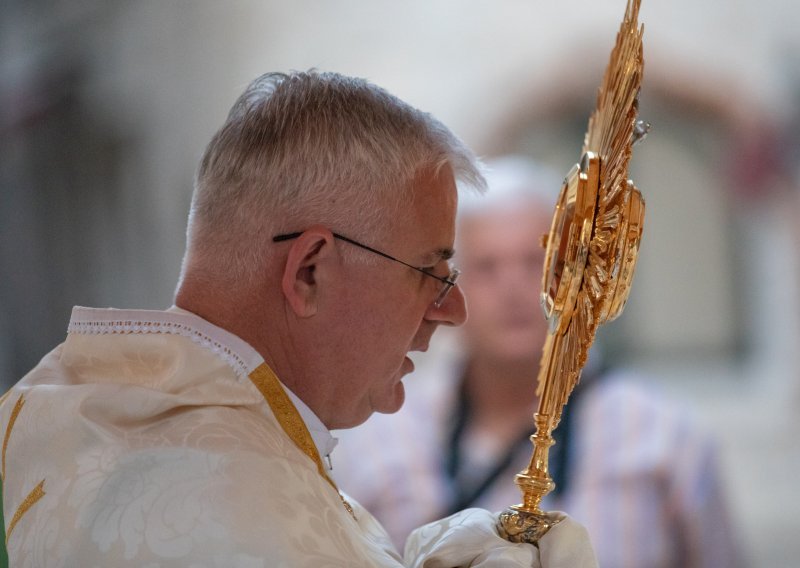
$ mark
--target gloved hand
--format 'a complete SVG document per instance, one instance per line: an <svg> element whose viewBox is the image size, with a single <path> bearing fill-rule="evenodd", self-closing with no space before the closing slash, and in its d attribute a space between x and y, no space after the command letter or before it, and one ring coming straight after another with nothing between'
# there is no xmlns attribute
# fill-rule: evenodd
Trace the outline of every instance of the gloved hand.
<svg viewBox="0 0 800 568"><path fill-rule="evenodd" d="M467 509L449 517L423 526L413 531L406 542L404 559L407 568L596 568L597 564L586 529L565 515L539 542L539 548L527 544L511 543L500 537L496 529L497 515L482 509Z"/></svg>
<svg viewBox="0 0 800 568"><path fill-rule="evenodd" d="M538 544L540 564L542 568L598 568L598 563L587 530L581 525L563 512L555 512L562 520L554 526L540 539Z"/></svg>

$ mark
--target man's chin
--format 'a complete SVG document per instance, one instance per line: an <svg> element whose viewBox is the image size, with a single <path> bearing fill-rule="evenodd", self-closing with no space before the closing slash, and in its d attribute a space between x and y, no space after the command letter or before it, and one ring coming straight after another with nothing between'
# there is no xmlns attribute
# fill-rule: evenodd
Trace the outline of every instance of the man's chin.
<svg viewBox="0 0 800 568"><path fill-rule="evenodd" d="M375 411L384 414L393 414L400 410L405 400L405 389L402 380L400 380L394 385L393 389L392 396L383 403L375 407Z"/></svg>
<svg viewBox="0 0 800 568"><path fill-rule="evenodd" d="M405 400L405 390L402 381L398 381L393 387L392 393L384 399L377 401L372 400L368 407L362 407L364 412L351 421L338 425L334 429L347 429L359 426L368 420L374 413L387 414L393 414L400 410Z"/></svg>

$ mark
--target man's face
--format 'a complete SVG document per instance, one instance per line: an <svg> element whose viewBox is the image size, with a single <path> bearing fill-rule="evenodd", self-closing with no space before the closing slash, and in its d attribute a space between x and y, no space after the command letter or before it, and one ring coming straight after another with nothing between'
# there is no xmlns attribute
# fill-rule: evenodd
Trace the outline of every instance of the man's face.
<svg viewBox="0 0 800 568"><path fill-rule="evenodd" d="M542 269L545 251L541 247L539 238L549 230L551 210L532 201L495 210L484 211L464 219L459 225L458 264L464 273L460 280L469 305L470 317L463 330L469 353L499 363L523 362L532 359L538 359L543 344L547 326L540 304Z"/></svg>
<svg viewBox="0 0 800 568"><path fill-rule="evenodd" d="M464 299L458 286L452 289L440 307L434 307L433 302L442 285L439 281L401 264L375 255L370 264L354 261L348 267L349 272L346 311L340 314L339 343L342 347L337 400L342 402L343 423L334 427L350 427L365 421L372 412L392 413L398 411L404 400L404 390L401 379L413 370L413 364L407 356L409 351L427 350L431 336L439 324L460 325L466 318ZM365 243L414 266L422 268L440 277L447 277L449 272L447 257L454 247L455 219L457 196L453 175L447 169L434 178L429 177L421 181L411 203L400 215L402 223L391 236L378 243Z"/></svg>

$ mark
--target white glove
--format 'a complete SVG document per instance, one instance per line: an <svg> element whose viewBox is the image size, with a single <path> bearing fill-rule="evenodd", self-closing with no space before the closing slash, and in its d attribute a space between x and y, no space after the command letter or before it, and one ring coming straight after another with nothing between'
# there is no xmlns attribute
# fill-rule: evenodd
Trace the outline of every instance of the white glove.
<svg viewBox="0 0 800 568"><path fill-rule="evenodd" d="M540 540L539 549L529 544L511 543L499 536L496 529L497 515L482 509L467 509L449 517L420 527L411 534L406 542L404 558L407 568L596 568L597 564L585 529L565 515L563 520L554 527Z"/></svg>
<svg viewBox="0 0 800 568"><path fill-rule="evenodd" d="M551 528L538 541L539 557L542 568L597 568L598 564L586 529L566 514L561 512L555 512L557 516L561 517L561 521Z"/></svg>

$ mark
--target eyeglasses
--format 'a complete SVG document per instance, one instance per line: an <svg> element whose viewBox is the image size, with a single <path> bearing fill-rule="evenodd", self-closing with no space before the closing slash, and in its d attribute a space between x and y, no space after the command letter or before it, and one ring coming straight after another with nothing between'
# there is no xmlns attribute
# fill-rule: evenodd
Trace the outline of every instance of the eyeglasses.
<svg viewBox="0 0 800 568"><path fill-rule="evenodd" d="M427 276L435 279L443 284L432 304L437 308L441 306L451 289L455 286L457 278L460 274L459 270L455 268L451 268L449 275L445 278L433 274L422 268L412 265L383 252L342 235L335 232L331 234L338 239L356 246L413 269ZM281 242L291 240L299 237L303 232L293 232L295 233L284 234L273 237L273 242Z"/></svg>

